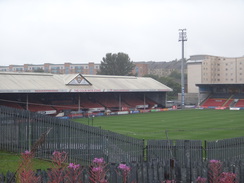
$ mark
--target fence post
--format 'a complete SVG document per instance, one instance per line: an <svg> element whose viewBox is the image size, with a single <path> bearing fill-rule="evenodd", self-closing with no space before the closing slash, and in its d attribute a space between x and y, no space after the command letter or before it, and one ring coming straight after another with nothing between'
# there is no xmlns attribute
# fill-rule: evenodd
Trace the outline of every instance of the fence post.
<svg viewBox="0 0 244 183"><path fill-rule="evenodd" d="M147 151L147 147L145 139L143 139L143 144L142 153L142 157L143 155L142 161L146 161L148 159L147 156L148 152Z"/></svg>
<svg viewBox="0 0 244 183"><path fill-rule="evenodd" d="M28 132L28 150L31 151L32 142L31 138L32 136L31 132L32 128L31 130L31 124L30 119L31 121L30 117L30 113L28 110L28 128L27 126Z"/></svg>
<svg viewBox="0 0 244 183"><path fill-rule="evenodd" d="M56 140L57 138L57 142L55 143L57 143L57 147L56 147L58 151L61 151L61 135L60 131L61 129L60 125L61 124L55 123L55 127L57 128L56 135L57 133L56 139L53 140Z"/></svg>
<svg viewBox="0 0 244 183"><path fill-rule="evenodd" d="M187 175L186 179L187 177L187 182L191 182L191 169L190 165L191 167L190 156L190 142L189 140L185 140L184 142L185 150L185 159L186 171L187 169L186 173Z"/></svg>
<svg viewBox="0 0 244 183"><path fill-rule="evenodd" d="M175 160L174 159L170 159L170 176L172 180L175 180L176 176L175 178Z"/></svg>
<svg viewBox="0 0 244 183"><path fill-rule="evenodd" d="M208 158L207 157L207 148L206 150L207 146L207 142L208 141L204 140L204 147L203 151L204 155L204 160L205 162Z"/></svg>

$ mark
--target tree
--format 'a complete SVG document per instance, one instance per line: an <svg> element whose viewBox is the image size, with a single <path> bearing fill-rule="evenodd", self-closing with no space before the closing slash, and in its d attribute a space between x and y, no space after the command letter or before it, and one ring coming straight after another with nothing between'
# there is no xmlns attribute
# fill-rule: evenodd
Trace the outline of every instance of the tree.
<svg viewBox="0 0 244 183"><path fill-rule="evenodd" d="M177 71L172 71L168 77L172 79L176 82L180 84L181 84L181 73ZM184 78L186 84L187 81L187 75L188 74L184 73Z"/></svg>
<svg viewBox="0 0 244 183"><path fill-rule="evenodd" d="M120 76L132 75L132 70L133 70L135 66L133 62L132 62L127 54L120 52L117 54L107 53L105 58L104 56L101 62L100 69L97 74L106 75L122 75Z"/></svg>
<svg viewBox="0 0 244 183"><path fill-rule="evenodd" d="M178 97L178 92L179 94L181 90L181 86L178 82L174 81L174 79L170 77L160 77L157 75L146 75L143 77L150 77L156 80L169 87L173 89L173 91L172 92L168 92L167 94L168 100L170 100L177 99Z"/></svg>
<svg viewBox="0 0 244 183"><path fill-rule="evenodd" d="M159 79L159 83L160 82L173 89L173 91L172 92L168 92L167 95L169 100L177 99L178 97L178 93L180 93L181 89L181 85L177 82L175 82L172 78L166 77L162 77Z"/></svg>

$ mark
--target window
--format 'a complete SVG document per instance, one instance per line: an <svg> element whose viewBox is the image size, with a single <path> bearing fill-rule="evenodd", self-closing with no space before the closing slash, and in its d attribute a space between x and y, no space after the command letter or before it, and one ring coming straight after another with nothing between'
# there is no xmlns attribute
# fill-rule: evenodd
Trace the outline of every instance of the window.
<svg viewBox="0 0 244 183"><path fill-rule="evenodd" d="M75 66L74 69L75 69L75 73L83 73L83 67L81 66Z"/></svg>
<svg viewBox="0 0 244 183"><path fill-rule="evenodd" d="M24 69L20 68L17 68L14 70L18 71L22 71Z"/></svg>
<svg viewBox="0 0 244 183"><path fill-rule="evenodd" d="M51 69L55 70L59 70L61 68L59 67L51 67Z"/></svg>
<svg viewBox="0 0 244 183"><path fill-rule="evenodd" d="M139 72L139 68L137 67L136 66L135 70L138 75ZM204 73L204 75L205 75L205 74Z"/></svg>
<svg viewBox="0 0 244 183"><path fill-rule="evenodd" d="M93 74L94 72L94 68L92 67L90 67L89 72L89 74Z"/></svg>
<svg viewBox="0 0 244 183"><path fill-rule="evenodd" d="M65 70L65 74L69 74L69 67L66 67Z"/></svg>

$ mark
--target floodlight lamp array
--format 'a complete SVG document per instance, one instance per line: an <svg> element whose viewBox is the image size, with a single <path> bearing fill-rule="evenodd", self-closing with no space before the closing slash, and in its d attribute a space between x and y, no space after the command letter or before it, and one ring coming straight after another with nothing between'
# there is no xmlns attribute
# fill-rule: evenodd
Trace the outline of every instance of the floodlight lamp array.
<svg viewBox="0 0 244 183"><path fill-rule="evenodd" d="M179 31L179 41L187 41L187 36L185 31L187 30L185 29L179 29L180 33Z"/></svg>

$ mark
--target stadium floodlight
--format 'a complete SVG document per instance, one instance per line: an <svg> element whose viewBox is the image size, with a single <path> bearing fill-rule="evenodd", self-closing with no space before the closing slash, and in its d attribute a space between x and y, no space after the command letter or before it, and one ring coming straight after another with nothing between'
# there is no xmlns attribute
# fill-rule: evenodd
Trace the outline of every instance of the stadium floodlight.
<svg viewBox="0 0 244 183"><path fill-rule="evenodd" d="M184 41L187 41L186 29L179 29L179 41L183 42L182 43L182 52L181 67L181 108L183 109L185 105L185 94L184 89L185 91L184 86Z"/></svg>
<svg viewBox="0 0 244 183"><path fill-rule="evenodd" d="M187 36L185 31L187 30L185 29L179 29L180 33L179 31L179 41L187 41Z"/></svg>

